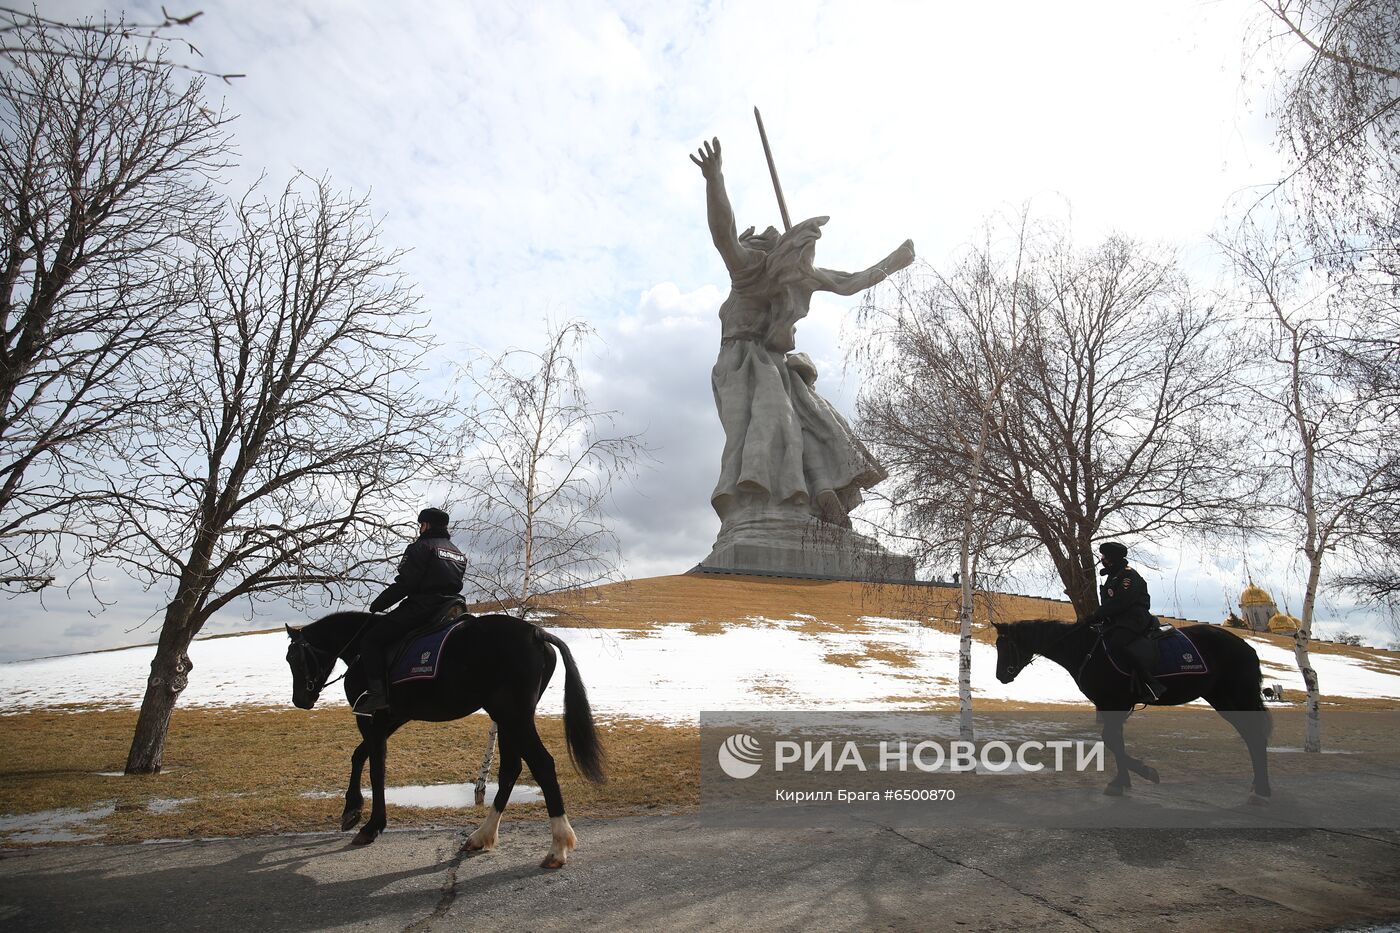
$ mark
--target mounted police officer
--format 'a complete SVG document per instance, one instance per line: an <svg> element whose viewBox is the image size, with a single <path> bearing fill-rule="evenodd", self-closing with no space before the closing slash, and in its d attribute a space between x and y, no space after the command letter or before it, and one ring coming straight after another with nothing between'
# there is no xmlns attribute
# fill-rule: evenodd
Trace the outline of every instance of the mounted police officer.
<svg viewBox="0 0 1400 933"><path fill-rule="evenodd" d="M1102 625L1105 643L1115 652L1116 657L1127 659L1135 670L1143 698L1149 702L1159 699L1165 692L1165 687L1156 677L1154 672L1158 651L1149 637L1158 621L1150 612L1150 595L1145 581L1128 563L1126 545L1111 541L1099 545L1101 573L1106 579L1100 587L1100 607L1084 621Z"/></svg>
<svg viewBox="0 0 1400 933"><path fill-rule="evenodd" d="M389 707L385 685L386 650L408 629L424 621L462 591L466 558L451 541L448 527L451 518L445 511L428 507L418 514L420 536L408 546L399 565L396 578L370 605L370 612L380 612L398 603L397 607L370 626L361 642L360 661L368 681L368 690L355 701L354 714L367 716Z"/></svg>

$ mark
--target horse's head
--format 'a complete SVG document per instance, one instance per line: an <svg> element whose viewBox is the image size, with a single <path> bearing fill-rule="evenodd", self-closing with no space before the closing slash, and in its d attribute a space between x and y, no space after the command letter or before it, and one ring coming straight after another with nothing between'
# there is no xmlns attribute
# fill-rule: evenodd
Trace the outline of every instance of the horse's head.
<svg viewBox="0 0 1400 933"><path fill-rule="evenodd" d="M1034 658L1034 654L1020 643L1009 625L1001 623L993 623L997 633L996 646L997 653L996 676L998 681L1004 684L1013 681L1023 668Z"/></svg>
<svg viewBox="0 0 1400 933"><path fill-rule="evenodd" d="M302 629L286 625L286 631L291 640L286 657L293 676L293 687L292 702L298 708L308 710L313 708L335 663L336 657L334 653L314 645L309 641Z"/></svg>

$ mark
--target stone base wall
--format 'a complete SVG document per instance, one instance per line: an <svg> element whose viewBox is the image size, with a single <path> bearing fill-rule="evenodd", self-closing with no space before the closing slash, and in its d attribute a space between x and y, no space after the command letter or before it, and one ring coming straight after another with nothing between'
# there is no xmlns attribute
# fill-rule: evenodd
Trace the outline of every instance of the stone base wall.
<svg viewBox="0 0 1400 933"><path fill-rule="evenodd" d="M890 552L873 539L839 526L823 522L795 509L745 509L725 520L710 555L702 560L698 569L713 572L725 571L825 577L876 582L911 582L915 580L915 566L912 558Z"/></svg>

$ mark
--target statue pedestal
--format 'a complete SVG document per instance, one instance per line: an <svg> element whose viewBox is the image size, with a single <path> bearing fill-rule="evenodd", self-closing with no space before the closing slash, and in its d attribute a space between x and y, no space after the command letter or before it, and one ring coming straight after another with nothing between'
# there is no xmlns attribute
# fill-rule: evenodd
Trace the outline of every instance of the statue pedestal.
<svg viewBox="0 0 1400 933"><path fill-rule="evenodd" d="M702 572L726 572L823 577L874 582L906 583L915 581L914 558L890 552L872 538L817 519L803 510L765 507L742 509L726 518L711 552L695 570Z"/></svg>

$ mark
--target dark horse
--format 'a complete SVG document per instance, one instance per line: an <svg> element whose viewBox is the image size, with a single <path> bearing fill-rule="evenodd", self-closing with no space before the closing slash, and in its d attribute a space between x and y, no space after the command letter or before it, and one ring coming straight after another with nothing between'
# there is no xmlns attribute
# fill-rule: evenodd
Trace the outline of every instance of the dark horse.
<svg viewBox="0 0 1400 933"><path fill-rule="evenodd" d="M505 614L474 617L452 633L443 649L436 679L390 686L391 709L371 717L355 716L363 740L353 753L341 826L346 831L360 822L363 800L360 783L363 766L368 757L372 787L372 813L352 842L361 845L373 842L386 826L385 769L387 739L407 721L451 721L483 708L498 725L499 751L498 790L486 819L467 839L467 850L490 849L496 845L500 820L524 760L543 793L551 825L552 845L541 867L561 868L577 841L567 819L553 759L536 732L534 710L556 667L555 648L565 662L564 729L570 756L578 770L590 781L603 782L603 756L584 685L566 643L535 625ZM349 665L343 686L350 702L366 689L366 679L357 661L360 637L372 615L365 612L339 612L298 628L286 627L292 641L286 657L293 675L293 704L302 709L312 709L338 657Z"/></svg>
<svg viewBox="0 0 1400 933"><path fill-rule="evenodd" d="M1138 701L1129 677L1119 672L1108 659L1102 637L1092 626L1081 623L1071 625L1052 620L1031 620L996 625L997 679L1009 684L1036 656L1043 656L1063 666L1073 676L1080 691L1094 703L1103 725L1102 738L1117 764L1117 773L1104 790L1109 796L1120 796L1131 784L1130 771L1157 784L1158 771L1126 753L1123 735L1124 725ZM1183 627L1208 667L1208 674L1166 677L1167 691L1153 706L1175 706L1203 698L1239 732L1249 750L1253 767L1252 803L1264 803L1271 794L1266 756L1271 724L1261 696L1261 672L1257 653L1248 642L1217 626L1198 624Z"/></svg>

